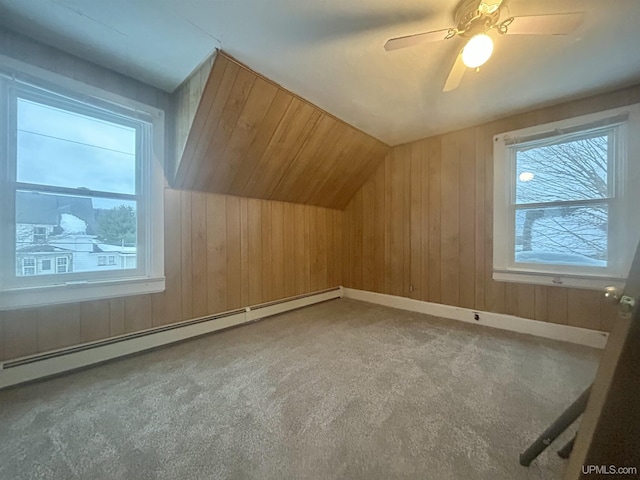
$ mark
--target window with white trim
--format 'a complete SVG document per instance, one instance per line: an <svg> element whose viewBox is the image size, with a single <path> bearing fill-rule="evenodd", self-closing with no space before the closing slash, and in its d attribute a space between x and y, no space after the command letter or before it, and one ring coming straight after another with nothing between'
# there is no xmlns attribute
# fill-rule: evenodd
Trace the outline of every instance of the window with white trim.
<svg viewBox="0 0 640 480"><path fill-rule="evenodd" d="M158 109L7 59L0 58L0 102L3 134L8 140L2 154L0 177L1 212L0 309L68 302L160 291L164 290L163 239L163 143L164 113ZM127 264L107 270L96 268L107 263L106 254L96 263L94 254L102 251L121 252L132 259ZM34 257L46 255L54 259L53 267L37 269ZM8 267L12 264L22 265L20 271Z"/></svg>
<svg viewBox="0 0 640 480"><path fill-rule="evenodd" d="M626 278L640 235L640 104L505 133L494 137L494 280L590 288L600 288L612 284L622 284Z"/></svg>
<svg viewBox="0 0 640 480"><path fill-rule="evenodd" d="M35 258L28 257L22 259L22 275L35 275L36 273L36 262Z"/></svg>

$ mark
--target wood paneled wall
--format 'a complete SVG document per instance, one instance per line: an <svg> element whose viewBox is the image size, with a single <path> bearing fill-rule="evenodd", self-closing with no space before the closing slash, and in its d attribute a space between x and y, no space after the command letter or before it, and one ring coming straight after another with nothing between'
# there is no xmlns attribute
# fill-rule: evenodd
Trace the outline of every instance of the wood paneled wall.
<svg viewBox="0 0 640 480"><path fill-rule="evenodd" d="M162 293L0 312L0 359L12 358L137 331L157 326L324 289L341 285L342 212L314 206L165 189L165 257L166 291Z"/></svg>
<svg viewBox="0 0 640 480"><path fill-rule="evenodd" d="M194 118L177 171L174 185L179 188L315 205L343 209L370 173L384 158L390 147L337 119L219 52L216 57Z"/></svg>
<svg viewBox="0 0 640 480"><path fill-rule="evenodd" d="M344 286L480 310L516 315L521 317L608 331L614 318L614 309L603 301L599 291L498 282L492 280L493 136L498 133L640 102L640 86L551 107L395 147L353 198L344 212Z"/></svg>

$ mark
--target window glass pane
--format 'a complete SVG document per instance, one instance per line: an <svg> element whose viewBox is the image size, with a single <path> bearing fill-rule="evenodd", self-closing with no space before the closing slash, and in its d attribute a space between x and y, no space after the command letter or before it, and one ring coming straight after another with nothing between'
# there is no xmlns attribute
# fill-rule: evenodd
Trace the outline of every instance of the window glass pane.
<svg viewBox="0 0 640 480"><path fill-rule="evenodd" d="M550 207L531 209L517 209L515 216L515 262L607 267L608 206L604 203L596 205L563 207Z"/></svg>
<svg viewBox="0 0 640 480"><path fill-rule="evenodd" d="M516 204L608 198L610 196L608 184L608 150L610 146L610 134L599 133L585 138L532 147L516 147Z"/></svg>
<svg viewBox="0 0 640 480"><path fill-rule="evenodd" d="M135 158L136 130L130 127L116 124L104 120L38 103L18 97L17 105L17 181L27 183L74 188L87 188L92 190L131 194L135 194L136 156Z"/></svg>
<svg viewBox="0 0 640 480"><path fill-rule="evenodd" d="M16 192L16 259L18 265L24 266L23 259L37 256L38 260L34 273L24 273L23 267L17 270L17 275L34 274L49 274L54 273L51 268L52 261L57 273L67 273L127 269L137 268L137 205L135 201L130 201L84 196L76 196L20 190ZM104 266L106 256L115 259L108 266ZM46 236L33 233L46 231Z"/></svg>

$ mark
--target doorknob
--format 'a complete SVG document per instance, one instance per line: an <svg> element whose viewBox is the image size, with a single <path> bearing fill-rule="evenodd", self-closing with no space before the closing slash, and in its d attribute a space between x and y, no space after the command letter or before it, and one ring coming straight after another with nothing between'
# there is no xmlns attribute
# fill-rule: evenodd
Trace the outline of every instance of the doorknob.
<svg viewBox="0 0 640 480"><path fill-rule="evenodd" d="M624 295L623 294L622 290L614 286L609 286L604 289L604 296L606 300L610 303L618 305L619 315L622 317L626 318L630 316L636 303L634 298Z"/></svg>
<svg viewBox="0 0 640 480"><path fill-rule="evenodd" d="M607 301L614 304L618 304L622 296L622 290L617 287L613 286L607 286L604 290L604 296Z"/></svg>

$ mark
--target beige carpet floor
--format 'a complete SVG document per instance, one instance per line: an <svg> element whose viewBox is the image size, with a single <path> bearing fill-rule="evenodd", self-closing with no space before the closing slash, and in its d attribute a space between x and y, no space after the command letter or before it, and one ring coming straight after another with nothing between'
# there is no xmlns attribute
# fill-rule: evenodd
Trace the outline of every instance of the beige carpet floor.
<svg viewBox="0 0 640 480"><path fill-rule="evenodd" d="M252 324L54 379L0 391L0 479L191 479L390 479L479 480L560 479L565 465L551 448L527 469L518 464L518 454L594 379L599 353L592 349L341 299L290 312Z"/></svg>

